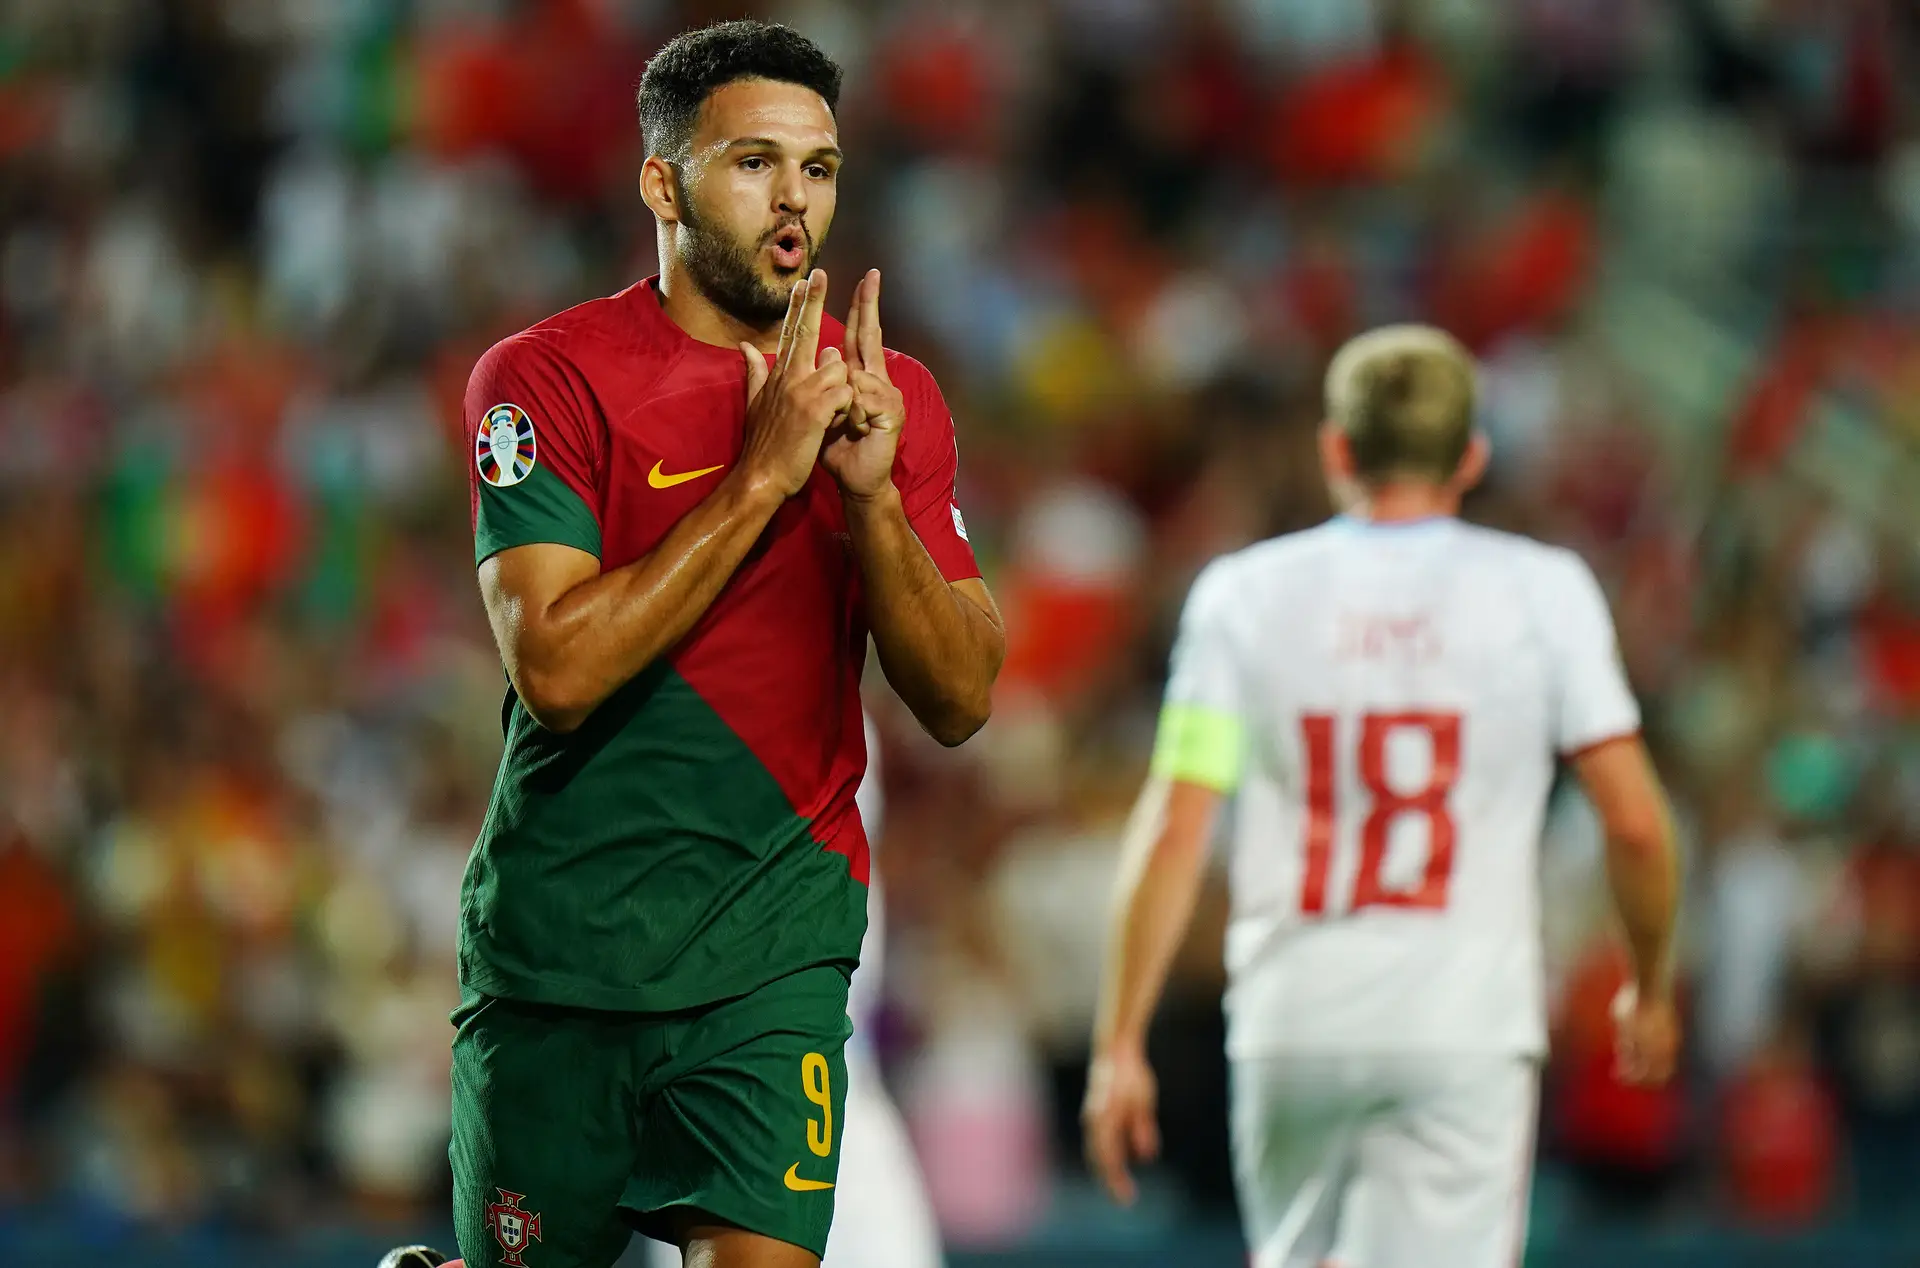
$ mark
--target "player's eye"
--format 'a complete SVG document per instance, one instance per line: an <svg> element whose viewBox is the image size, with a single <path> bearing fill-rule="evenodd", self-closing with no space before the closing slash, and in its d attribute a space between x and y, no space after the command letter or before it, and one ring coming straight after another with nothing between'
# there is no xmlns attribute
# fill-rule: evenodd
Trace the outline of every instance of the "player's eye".
<svg viewBox="0 0 1920 1268"><path fill-rule="evenodd" d="M806 175L811 179L820 180L831 180L835 175L834 171L825 165L816 163L808 165L805 170Z"/></svg>
<svg viewBox="0 0 1920 1268"><path fill-rule="evenodd" d="M751 171L765 170L769 165L767 161L763 156L755 155L749 155L742 159L740 164L743 169Z"/></svg>

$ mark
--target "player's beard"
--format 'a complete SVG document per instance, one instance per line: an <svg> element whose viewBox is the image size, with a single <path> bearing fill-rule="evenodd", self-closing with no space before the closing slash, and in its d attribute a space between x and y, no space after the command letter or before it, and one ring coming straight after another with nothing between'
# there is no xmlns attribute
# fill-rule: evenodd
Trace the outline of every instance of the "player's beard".
<svg viewBox="0 0 1920 1268"><path fill-rule="evenodd" d="M704 296L734 319L751 328L762 329L779 324L787 311L791 285L811 273L820 247L803 221L790 220L777 225L750 244L730 235L721 223L699 212L697 200L690 195L682 202L680 256L691 280ZM805 239L804 262L784 287L770 282L757 267L762 250L784 229L796 226Z"/></svg>

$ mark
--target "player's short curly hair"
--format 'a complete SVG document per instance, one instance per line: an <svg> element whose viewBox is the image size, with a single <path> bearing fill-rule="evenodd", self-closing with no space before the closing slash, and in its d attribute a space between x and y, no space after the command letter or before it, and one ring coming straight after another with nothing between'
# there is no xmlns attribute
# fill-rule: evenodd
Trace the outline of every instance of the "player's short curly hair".
<svg viewBox="0 0 1920 1268"><path fill-rule="evenodd" d="M661 48L647 64L637 92L639 120L647 151L676 164L686 159L702 105L715 90L742 79L759 78L800 85L820 94L830 109L836 109L842 82L842 68L809 39L791 27L754 20L732 20L681 33Z"/></svg>
<svg viewBox="0 0 1920 1268"><path fill-rule="evenodd" d="M1476 389L1473 359L1469 351L1448 333L1430 326L1401 325L1379 328L1353 339L1336 354L1326 375L1326 402L1329 420L1346 434L1358 476L1368 481L1403 476L1445 481L1455 473L1469 445L1474 424Z"/></svg>

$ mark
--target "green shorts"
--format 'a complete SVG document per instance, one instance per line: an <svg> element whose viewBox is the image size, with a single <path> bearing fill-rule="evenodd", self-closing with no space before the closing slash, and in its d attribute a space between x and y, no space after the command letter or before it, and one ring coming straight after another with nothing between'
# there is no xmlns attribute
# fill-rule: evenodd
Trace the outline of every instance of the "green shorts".
<svg viewBox="0 0 1920 1268"><path fill-rule="evenodd" d="M466 1264L536 1268L608 1268L622 1255L633 1229L669 1241L676 1225L697 1213L823 1254L833 1212L844 1102L848 977L828 966L802 970L737 999L700 1009L664 1014L611 1013L469 994L453 1017L451 1159L457 1236Z"/></svg>

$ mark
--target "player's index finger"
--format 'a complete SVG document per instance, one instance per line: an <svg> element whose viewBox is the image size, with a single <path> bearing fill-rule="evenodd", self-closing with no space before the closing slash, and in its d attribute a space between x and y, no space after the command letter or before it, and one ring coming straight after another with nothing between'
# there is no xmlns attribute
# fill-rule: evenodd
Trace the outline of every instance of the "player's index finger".
<svg viewBox="0 0 1920 1268"><path fill-rule="evenodd" d="M1086 1124L1084 1136L1085 1155L1090 1169L1103 1180L1110 1180L1118 1166L1117 1145L1112 1128L1105 1114L1097 1114Z"/></svg>
<svg viewBox="0 0 1920 1268"><path fill-rule="evenodd" d="M867 279L863 277L857 284L850 307L843 338L843 355L850 366L857 368L862 366L860 331L862 316L862 300Z"/></svg>
<svg viewBox="0 0 1920 1268"><path fill-rule="evenodd" d="M860 358L866 370L889 382L885 367L885 354L879 316L880 271L874 268L864 277L857 295L857 304L860 316Z"/></svg>
<svg viewBox="0 0 1920 1268"><path fill-rule="evenodd" d="M1124 1203L1129 1200L1132 1186L1130 1171L1120 1142L1103 1132L1094 1160L1096 1173L1109 1192L1115 1199Z"/></svg>
<svg viewBox="0 0 1920 1268"><path fill-rule="evenodd" d="M801 309L792 358L808 371L816 367L819 335L827 287L827 277L823 270L814 269L808 278L808 291Z"/></svg>
<svg viewBox="0 0 1920 1268"><path fill-rule="evenodd" d="M774 374L784 373L792 359L801 318L810 288L811 277L796 282L790 292L789 305L784 318L774 366Z"/></svg>

